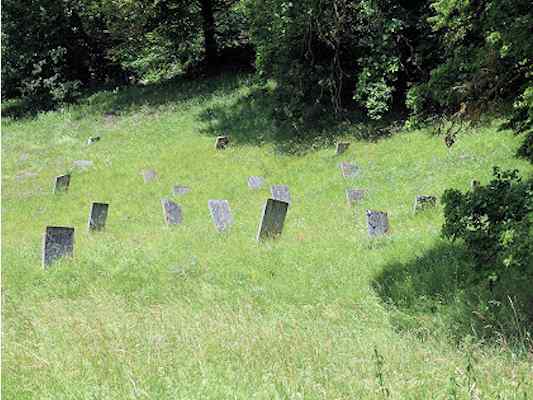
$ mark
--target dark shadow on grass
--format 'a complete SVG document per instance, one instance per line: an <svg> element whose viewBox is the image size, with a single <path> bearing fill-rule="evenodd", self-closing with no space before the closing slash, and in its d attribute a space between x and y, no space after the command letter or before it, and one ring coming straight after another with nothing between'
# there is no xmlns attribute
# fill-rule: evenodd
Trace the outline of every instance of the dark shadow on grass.
<svg viewBox="0 0 533 400"><path fill-rule="evenodd" d="M430 336L446 337L458 343L469 335L481 340L518 343L526 348L532 345L531 338L533 318L530 312L533 305L529 294L533 289L533 283L528 281L524 275L508 276L491 287L486 279L476 279L473 261L462 246L450 243L442 243L408 262L399 262L388 264L372 283L374 289L389 309L391 320L396 329L412 333L423 339Z"/></svg>
<svg viewBox="0 0 533 400"><path fill-rule="evenodd" d="M278 106L275 101L274 93L267 88L254 86L249 94L240 96L237 100L230 104L213 105L205 108L197 117L208 126L200 132L211 136L230 135L232 145L252 145L273 144L276 152L282 154L304 154L309 151L332 145L340 137L351 137L355 139L375 141L394 133L390 123L384 121L372 122L363 117L363 113L355 111L340 118L335 118L333 113L311 107L306 112L309 118L302 124L295 125L288 121L282 121L275 116L281 114L275 110Z"/></svg>

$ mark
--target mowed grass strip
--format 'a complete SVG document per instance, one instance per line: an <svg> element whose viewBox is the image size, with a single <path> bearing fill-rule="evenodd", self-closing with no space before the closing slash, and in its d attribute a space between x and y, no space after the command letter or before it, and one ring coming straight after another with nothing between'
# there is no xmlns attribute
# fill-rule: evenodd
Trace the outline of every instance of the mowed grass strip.
<svg viewBox="0 0 533 400"><path fill-rule="evenodd" d="M412 262L449 245L439 237L443 219L441 207L412 216L415 194L441 195L446 188L468 189L471 180L489 181L493 165L531 173L528 164L512 157L521 140L491 123L459 138L450 150L429 130L403 132L376 142L356 140L365 126L351 125L338 137L353 142L345 154L335 157L334 144L317 138L304 154L291 154L289 144L269 118L265 103L254 101L247 76L228 76L195 84L189 82L97 93L80 105L27 120L2 121L2 197L3 395L7 398L123 399L226 398L258 399L413 398L526 398L533 396L531 361L503 346L481 343L474 333L451 326L451 314L461 312L461 305L453 302L460 264L453 248L435 253L433 268L443 272L420 283L411 275L413 291L423 285L443 293L443 307L413 315L391 307L376 291L382 273L393 265ZM259 244L255 241L261 210L273 184L288 184L292 196L283 234L278 240ZM40 264L42 235L47 224L76 227L74 256L43 272ZM228 199L235 222L227 233L217 233L206 205L209 199ZM388 211L391 231L388 237L370 241L366 232L365 209ZM110 203L106 232L87 233L88 212L93 200ZM164 222L160 198L170 198L183 208L183 225L167 226ZM68 172L72 174L71 186L66 194L52 194L53 177ZM350 187L368 189L367 196L352 209L347 203L344 190ZM342 161L352 162L362 169L358 178L344 179L337 164ZM214 139L228 133L232 144L224 151L215 151ZM247 188L248 176L264 176L265 184L259 191ZM171 195L173 185L188 185L192 191L182 196ZM157 172L157 179L145 184L141 172L150 168ZM84 170L73 167L73 160L92 160L94 165ZM99 135L103 139L88 147L87 137ZM117 114L105 119L105 111ZM375 353L384 358L381 367Z"/></svg>

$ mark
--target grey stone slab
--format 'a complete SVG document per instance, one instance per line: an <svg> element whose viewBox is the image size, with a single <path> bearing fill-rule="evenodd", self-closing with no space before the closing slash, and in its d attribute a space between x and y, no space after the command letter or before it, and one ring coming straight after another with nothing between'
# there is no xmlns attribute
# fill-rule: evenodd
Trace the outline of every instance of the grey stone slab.
<svg viewBox="0 0 533 400"><path fill-rule="evenodd" d="M229 143L229 137L227 136L218 136L216 139L215 144L215 148L218 150L225 149L226 147Z"/></svg>
<svg viewBox="0 0 533 400"><path fill-rule="evenodd" d="M355 205L358 202L364 199L365 195L367 191L363 189L346 189L346 197L349 204L351 206Z"/></svg>
<svg viewBox="0 0 533 400"><path fill-rule="evenodd" d="M257 189L261 188L264 183L264 178L260 176L250 176L248 179L248 187L252 189Z"/></svg>
<svg viewBox="0 0 533 400"><path fill-rule="evenodd" d="M19 173L15 176L16 180L23 180L28 178L32 178L38 176L38 174L34 172L30 171L24 171Z"/></svg>
<svg viewBox="0 0 533 400"><path fill-rule="evenodd" d="M336 144L336 155L340 155L342 154L349 148L350 144L349 142L340 142Z"/></svg>
<svg viewBox="0 0 533 400"><path fill-rule="evenodd" d="M282 201L290 204L291 202L291 198L288 186L286 185L272 185L271 190L271 192L273 199Z"/></svg>
<svg viewBox="0 0 533 400"><path fill-rule="evenodd" d="M70 183L71 175L69 174L65 174L67 175L61 175L56 177L55 180L54 189L54 193L65 192L68 190Z"/></svg>
<svg viewBox="0 0 533 400"><path fill-rule="evenodd" d="M156 179L157 177L157 172L152 169L147 169L149 170L145 170L142 172L144 181L146 183L150 182Z"/></svg>
<svg viewBox="0 0 533 400"><path fill-rule="evenodd" d="M284 223L289 205L289 203L274 199L268 199L263 208L261 219L256 239L259 241L269 238L275 238L281 234L283 229Z"/></svg>
<svg viewBox="0 0 533 400"><path fill-rule="evenodd" d="M100 136L95 136L97 137L89 137L87 140L87 145L90 145L95 143L101 140Z"/></svg>
<svg viewBox="0 0 533 400"><path fill-rule="evenodd" d="M175 185L173 188L173 194L176 195L184 195L190 192L191 190L189 187L180 185Z"/></svg>
<svg viewBox="0 0 533 400"><path fill-rule="evenodd" d="M346 178L353 178L359 175L359 168L355 165L348 162L341 162L339 165L343 177Z"/></svg>
<svg viewBox="0 0 533 400"><path fill-rule="evenodd" d="M167 199L161 199L161 203L162 205L164 218L167 225L178 225L182 223L183 217L181 207L177 204Z"/></svg>
<svg viewBox="0 0 533 400"><path fill-rule="evenodd" d="M229 205L228 200L208 200L208 206L214 223L217 230L220 232L226 231L233 223L233 219Z"/></svg>
<svg viewBox="0 0 533 400"><path fill-rule="evenodd" d="M436 206L436 204L437 200L435 196L427 195L416 195L413 210L414 213L420 212L429 208L432 208Z"/></svg>
<svg viewBox="0 0 533 400"><path fill-rule="evenodd" d="M368 231L369 236L374 237L383 235L389 232L389 225L388 216L386 212L378 211L368 210L366 211Z"/></svg>
<svg viewBox="0 0 533 400"><path fill-rule="evenodd" d="M99 231L104 229L106 222L108 213L109 205L108 203L93 202L90 211L88 221L88 231Z"/></svg>
<svg viewBox="0 0 533 400"><path fill-rule="evenodd" d="M73 255L74 241L74 228L68 227L61 227L47 226L44 234L43 241L42 264L45 269L54 262L60 258Z"/></svg>
<svg viewBox="0 0 533 400"><path fill-rule="evenodd" d="M86 169L90 168L93 164L93 162L89 160L75 160L73 163L75 168Z"/></svg>

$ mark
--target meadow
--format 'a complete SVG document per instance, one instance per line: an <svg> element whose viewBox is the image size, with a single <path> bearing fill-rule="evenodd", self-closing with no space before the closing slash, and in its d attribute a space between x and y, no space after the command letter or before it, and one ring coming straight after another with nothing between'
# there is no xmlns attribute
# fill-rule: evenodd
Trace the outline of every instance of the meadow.
<svg viewBox="0 0 533 400"><path fill-rule="evenodd" d="M462 272L469 262L460 245L441 239L442 207L412 215L415 194L441 195L446 188L468 189L472 179L489 182L494 165L531 174L531 165L513 156L522 139L490 120L459 137L455 145L448 149L432 128L399 131L390 136L378 137L363 123L348 123L295 140L282 132L270 116L268 94L253 85L245 74L191 82L178 80L162 85L124 88L93 93L79 105L16 120L4 115L2 126L2 394L4 399L525 399L533 397L533 368L531 354L510 344L504 336L487 338L483 329L483 303L466 303ZM260 244L255 240L261 210L272 184L289 184L292 200L281 238ZM45 271L41 265L42 234L47 225L76 227L74 257L60 261ZM228 199L236 223L227 233L216 232L207 205L208 199ZM379 239L367 238L365 209L388 211L391 233ZM111 203L105 232L87 233L87 219L91 201ZM183 225L165 226L159 199L168 197L183 206ZM69 191L63 194L52 194L53 177L68 172L73 175ZM359 178L344 179L337 165L340 161L352 161L362 169ZM346 203L345 188L367 188L366 198L353 208ZM214 137L228 133L232 144L225 151L214 150ZM247 188L248 176L262 175L267 183L257 191ZM334 141L343 139L352 143L345 155L334 156ZM172 185L188 185L192 191L181 197L172 196ZM141 171L152 167L159 178L144 184ZM84 169L73 166L73 160L92 160L93 166ZM89 146L86 139L97 134L102 140Z"/></svg>

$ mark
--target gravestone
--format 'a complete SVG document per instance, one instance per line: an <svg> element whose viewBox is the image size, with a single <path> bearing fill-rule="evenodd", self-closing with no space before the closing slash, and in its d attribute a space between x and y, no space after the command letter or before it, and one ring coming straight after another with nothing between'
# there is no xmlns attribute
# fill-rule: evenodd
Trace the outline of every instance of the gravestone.
<svg viewBox="0 0 533 400"><path fill-rule="evenodd" d="M259 176L250 176L248 179L248 187L252 189L257 189L261 188L264 182L264 178Z"/></svg>
<svg viewBox="0 0 533 400"><path fill-rule="evenodd" d="M19 161L21 162L26 161L29 159L29 154L27 153L21 153L18 160Z"/></svg>
<svg viewBox="0 0 533 400"><path fill-rule="evenodd" d="M38 174L34 172L28 171L24 171L22 172L17 174L15 177L16 180L21 180L29 178L33 178L37 176L38 176Z"/></svg>
<svg viewBox="0 0 533 400"><path fill-rule="evenodd" d="M161 199L161 203L162 205L164 218L167 225L176 225L181 224L182 220L182 214L181 207L177 204L167 199Z"/></svg>
<svg viewBox="0 0 533 400"><path fill-rule="evenodd" d="M480 187L480 182L476 180L472 180L471 183L471 190L472 190L476 189Z"/></svg>
<svg viewBox="0 0 533 400"><path fill-rule="evenodd" d="M97 142L98 140L99 142L101 138L98 136L94 137L89 137L87 141L87 145L90 145Z"/></svg>
<svg viewBox="0 0 533 400"><path fill-rule="evenodd" d="M349 148L350 144L349 142L338 142L336 146L336 155L340 155L342 154Z"/></svg>
<svg viewBox="0 0 533 400"><path fill-rule="evenodd" d="M42 264L45 269L59 258L73 255L74 237L74 228L68 227L59 227L47 226L43 239L43 243Z"/></svg>
<svg viewBox="0 0 533 400"><path fill-rule="evenodd" d="M54 189L54 193L65 192L68 190L70 182L70 178L71 178L70 174L66 174L66 175L57 176L55 179Z"/></svg>
<svg viewBox="0 0 533 400"><path fill-rule="evenodd" d="M436 202L437 200L435 196L425 195L417 195L415 198L414 206L413 211L415 213L425 210L425 209L432 208L436 206Z"/></svg>
<svg viewBox="0 0 533 400"><path fill-rule="evenodd" d="M227 136L219 136L216 138L215 147L218 150L225 149L226 147L229 143L229 137Z"/></svg>
<svg viewBox="0 0 533 400"><path fill-rule="evenodd" d="M289 203L274 199L268 199L263 208L261 219L257 235L257 241L268 238L274 238L278 236L282 233L284 222L289 205Z"/></svg>
<svg viewBox="0 0 533 400"><path fill-rule="evenodd" d="M75 160L73 163L75 168L76 167L82 169L86 169L92 166L93 164L93 162L89 160Z"/></svg>
<svg viewBox="0 0 533 400"><path fill-rule="evenodd" d="M366 211L368 231L369 236L373 237L380 236L385 234L389 232L389 227L388 216L386 212L378 211L368 210Z"/></svg>
<svg viewBox="0 0 533 400"><path fill-rule="evenodd" d="M363 199L365 195L366 191L367 190L361 189L346 189L346 197L348 202L350 206L352 206Z"/></svg>
<svg viewBox="0 0 533 400"><path fill-rule="evenodd" d="M105 203L93 202L91 206L88 222L88 231L99 231L105 228L106 221L108 213L109 204Z"/></svg>
<svg viewBox="0 0 533 400"><path fill-rule="evenodd" d="M233 223L233 219L229 205L228 200L208 200L208 205L212 218L217 230L220 232L227 230Z"/></svg>
<svg viewBox="0 0 533 400"><path fill-rule="evenodd" d="M272 185L271 190L272 197L276 200L282 201L290 204L291 203L291 199L289 189L287 185Z"/></svg>
<svg viewBox="0 0 533 400"><path fill-rule="evenodd" d="M188 193L192 190L188 187L187 186L175 185L173 188L173 194L176 195L180 195L180 196Z"/></svg>
<svg viewBox="0 0 533 400"><path fill-rule="evenodd" d="M152 181L157 178L157 174L154 170L150 169L147 169L149 170L145 170L141 173L143 174L144 182L147 183Z"/></svg>
<svg viewBox="0 0 533 400"><path fill-rule="evenodd" d="M341 162L339 165L341 170L342 176L345 178L351 178L356 177L359 173L359 169L357 166L347 162Z"/></svg>

